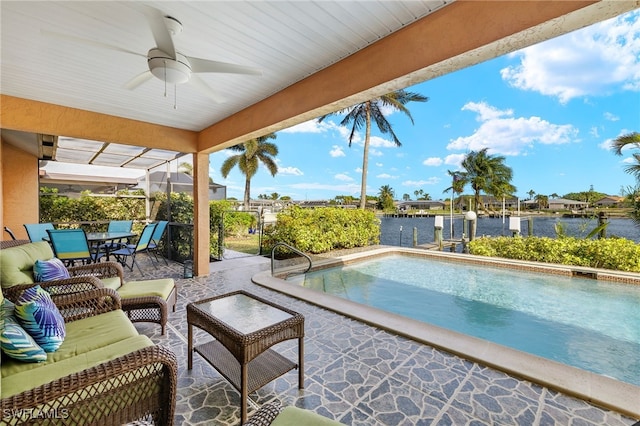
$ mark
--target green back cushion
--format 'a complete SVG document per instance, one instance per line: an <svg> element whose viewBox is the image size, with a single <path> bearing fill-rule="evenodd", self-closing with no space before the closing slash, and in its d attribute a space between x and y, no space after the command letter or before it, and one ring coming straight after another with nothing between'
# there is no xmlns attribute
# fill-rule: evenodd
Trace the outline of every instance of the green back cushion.
<svg viewBox="0 0 640 426"><path fill-rule="evenodd" d="M48 260L53 259L54 255L52 250L48 243L43 241L0 250L0 283L3 289L20 284L31 284L35 282L33 272L34 265L36 260Z"/></svg>

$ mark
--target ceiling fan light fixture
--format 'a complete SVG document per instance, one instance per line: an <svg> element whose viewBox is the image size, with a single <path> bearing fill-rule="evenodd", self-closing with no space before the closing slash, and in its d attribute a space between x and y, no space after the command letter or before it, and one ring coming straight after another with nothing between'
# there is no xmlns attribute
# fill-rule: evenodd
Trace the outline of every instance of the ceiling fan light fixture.
<svg viewBox="0 0 640 426"><path fill-rule="evenodd" d="M151 49L148 54L148 65L151 72L156 78L171 84L179 84L186 83L191 78L191 68L188 59L183 55L177 52L175 60L159 49Z"/></svg>

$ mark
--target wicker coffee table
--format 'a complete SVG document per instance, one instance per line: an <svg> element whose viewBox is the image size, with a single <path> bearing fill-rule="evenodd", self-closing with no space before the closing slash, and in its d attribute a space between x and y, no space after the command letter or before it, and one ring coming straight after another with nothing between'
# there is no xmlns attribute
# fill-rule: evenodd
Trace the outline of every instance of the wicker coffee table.
<svg viewBox="0 0 640 426"><path fill-rule="evenodd" d="M238 291L187 304L188 338L188 370L192 369L194 351L198 353L207 361L241 393L241 423L247 420L247 404L248 394L262 387L287 372L298 367L298 389L304 388L304 317L298 313L243 291ZM298 338L298 365L269 348L277 343L294 338ZM216 339L193 346L193 326L203 330Z"/></svg>

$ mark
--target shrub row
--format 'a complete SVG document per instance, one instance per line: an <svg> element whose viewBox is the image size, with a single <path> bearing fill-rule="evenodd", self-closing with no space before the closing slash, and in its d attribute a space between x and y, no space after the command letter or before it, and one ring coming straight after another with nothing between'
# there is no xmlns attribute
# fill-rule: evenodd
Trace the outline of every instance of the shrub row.
<svg viewBox="0 0 640 426"><path fill-rule="evenodd" d="M380 233L380 221L372 211L366 211L358 209L346 209L329 207L314 209L306 209L294 206L277 214L277 224L264 229L264 242L267 247L273 247L276 243L281 242L291 245L302 251L316 254L338 249L360 247L379 243Z"/></svg>
<svg viewBox="0 0 640 426"><path fill-rule="evenodd" d="M591 239L582 239L571 237L554 238L544 237L482 237L469 242L469 252L475 255L499 257L520 260L533 261L600 268L631 272L640 272L640 245L630 240L619 238Z"/></svg>

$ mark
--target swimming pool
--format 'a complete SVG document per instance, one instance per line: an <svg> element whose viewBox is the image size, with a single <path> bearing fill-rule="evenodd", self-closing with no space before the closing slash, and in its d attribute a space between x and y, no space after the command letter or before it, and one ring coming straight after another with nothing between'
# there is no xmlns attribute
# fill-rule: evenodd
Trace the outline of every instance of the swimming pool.
<svg viewBox="0 0 640 426"><path fill-rule="evenodd" d="M483 339L539 356L640 386L640 299L640 286L591 279L538 273L460 263L456 264L411 256L393 255L359 262L338 268L327 269L308 273L301 284L309 288Z"/></svg>

